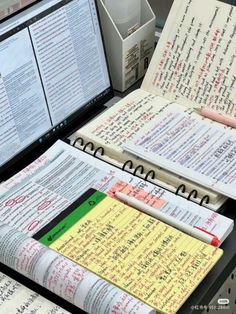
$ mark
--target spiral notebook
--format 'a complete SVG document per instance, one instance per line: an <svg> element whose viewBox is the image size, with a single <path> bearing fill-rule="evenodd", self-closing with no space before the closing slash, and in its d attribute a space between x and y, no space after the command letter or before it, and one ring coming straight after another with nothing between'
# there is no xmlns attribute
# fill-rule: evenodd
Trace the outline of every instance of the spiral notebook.
<svg viewBox="0 0 236 314"><path fill-rule="evenodd" d="M176 175L141 159L123 150L122 146L143 127L147 124L149 118L157 116L157 113L160 108L157 104L168 104L168 102L141 90L137 90L120 101L112 107L87 124L70 137L71 144L99 158L120 168L166 189L174 193L205 206L213 210L218 210L226 200L226 197L191 181L181 176Z"/></svg>
<svg viewBox="0 0 236 314"><path fill-rule="evenodd" d="M32 235L42 228L69 206L86 191L91 187L113 197L117 191L134 198L152 207L156 213L160 212L169 217L174 217L176 223L184 223L191 227L200 229L204 232L214 235L219 241L218 245L220 246L233 229L234 224L233 220L211 210L187 200L128 173L123 171L64 142L59 140L37 159L32 163L5 182L1 184L0 197L0 220L19 230ZM22 216L22 207L27 208Z"/></svg>
<svg viewBox="0 0 236 314"><path fill-rule="evenodd" d="M113 163L120 162L125 169L134 168L135 174L141 175L174 192L208 207L217 210L229 195L215 189L214 185L209 185L192 175L188 176L188 169L179 173L174 165L170 168L167 164L158 162L158 150L157 146L156 160L147 160L145 153L139 154L139 151L129 150L129 143L138 132L147 132L148 138L149 123L154 124L157 120L163 141L167 141L171 137L173 148L172 155L183 152L182 161L198 156L198 150L208 142L209 135L205 129L201 130L201 123L195 130L196 134L200 134L197 140L193 135L181 141L177 135L195 123L192 119L195 115L199 116L199 120L203 119L194 110L203 106L216 110L223 114L236 115L236 98L235 89L236 63L235 54L234 23L236 15L236 8L232 6L213 0L206 1L200 0L175 0L161 37L141 87L114 106L80 129L70 138L77 147L93 148L95 152L99 147L103 154L103 159L111 158ZM235 171L235 146L227 144L229 139L225 139L215 150L216 154L223 154L231 160L231 168ZM176 106L190 118L174 126L176 116ZM205 119L213 133L209 136L214 137L218 129L218 123ZM158 118L164 110L169 112L162 120ZM173 119L173 128L168 130L167 122ZM192 144L189 151L185 151L186 142ZM159 149L166 145L159 140ZM208 152L209 157L214 152ZM202 6L207 9L202 11Z"/></svg>

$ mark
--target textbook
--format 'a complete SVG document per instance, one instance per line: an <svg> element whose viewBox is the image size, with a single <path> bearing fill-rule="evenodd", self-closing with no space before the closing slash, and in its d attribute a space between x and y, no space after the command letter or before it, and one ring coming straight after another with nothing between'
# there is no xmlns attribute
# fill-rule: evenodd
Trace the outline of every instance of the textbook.
<svg viewBox="0 0 236 314"><path fill-rule="evenodd" d="M0 245L1 251L0 262L17 271L72 303L90 313L124 313L155 314L155 309L167 314L175 313L224 253L221 249L211 246L184 234L148 216L101 193L90 190L84 196L82 204L75 203L76 207L70 208L51 224L33 237L38 238L40 242L13 228L0 222ZM121 240L117 237L118 233L122 236ZM167 258L171 254L172 258ZM111 242L114 246L110 246Z"/></svg>
<svg viewBox="0 0 236 314"><path fill-rule="evenodd" d="M136 174L141 174L148 179L155 179L158 184L170 190L207 206L215 210L220 207L227 197L235 197L235 193L226 193L227 188L235 190L235 186L228 182L235 182L235 146L236 132L230 128L202 117L195 109L205 107L215 110L224 115L236 116L236 101L235 86L236 82L235 29L236 7L213 0L206 1L202 0L175 0L141 87L133 92L80 129L71 138L72 142L79 138L75 144L79 147L88 143L89 148L102 150L104 160L108 157L121 163L125 169L134 168ZM154 124L159 131L150 133L154 138L152 145L155 155L152 160L146 157L145 152L131 150L132 139L139 132L148 134L149 130ZM214 181L223 180L226 184L226 189L218 189L215 184L208 184L197 173L203 172ZM183 165L185 171L178 171L177 161ZM159 163L159 155L163 154L163 162ZM172 160L172 166L168 167L168 160ZM194 174L190 171L194 168L198 169Z"/></svg>

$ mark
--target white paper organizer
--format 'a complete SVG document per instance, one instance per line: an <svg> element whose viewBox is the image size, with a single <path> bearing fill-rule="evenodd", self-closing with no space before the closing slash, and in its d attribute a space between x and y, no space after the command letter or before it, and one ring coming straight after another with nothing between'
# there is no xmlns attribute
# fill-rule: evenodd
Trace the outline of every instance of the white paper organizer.
<svg viewBox="0 0 236 314"><path fill-rule="evenodd" d="M123 39L105 6L103 0L98 0L98 5L102 28L105 44L109 67L110 69L113 87L117 90L123 92L144 75L150 62L154 50L155 32L155 16L147 0L141 0L141 26L133 33L124 39Z"/></svg>

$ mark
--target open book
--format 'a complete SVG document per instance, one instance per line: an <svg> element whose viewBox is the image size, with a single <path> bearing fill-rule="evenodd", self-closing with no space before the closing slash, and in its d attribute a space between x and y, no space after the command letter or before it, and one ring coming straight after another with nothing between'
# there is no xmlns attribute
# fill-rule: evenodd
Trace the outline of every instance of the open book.
<svg viewBox="0 0 236 314"><path fill-rule="evenodd" d="M14 176L8 180L1 184L0 195L0 219L11 226L28 234L33 235L41 229L69 206L85 192L91 188L101 191L112 197L117 192L133 197L152 207L157 211L174 218L180 223L184 223L190 226L199 228L213 234L219 239L219 246L224 241L233 229L234 224L233 220L226 217L176 195L119 169L100 160L59 140L48 150L36 160ZM28 208L24 212L22 216L22 208Z"/></svg>
<svg viewBox="0 0 236 314"><path fill-rule="evenodd" d="M196 176L186 176L187 171L178 173L174 166L166 169L165 164L151 163L128 152L129 147L128 142L141 130L147 130L148 123L160 121L159 127L164 134L166 130L166 138L171 137L175 146L176 154L182 155L183 161L190 156L197 156L199 147L204 147L206 156L211 155L211 146L206 146L210 137L212 145L214 133L217 133L216 140L224 137L225 141L215 145L214 150L220 154L224 149L224 156L231 155L231 165L235 170L235 146L228 144L235 141L236 135L235 131L206 119L202 123L202 117L195 112L194 108L208 107L227 115L236 116L236 98L235 87L236 79L235 37L234 39L236 11L235 7L213 0L206 1L200 0L175 0L161 37L158 43L141 88L135 91L76 132L71 138L73 140L80 139L74 144L78 146L91 142L88 147L96 150L99 146L104 154L103 159L110 158L112 163L119 162L128 168L132 165L136 174L141 172L146 178L151 180L155 177L156 183L172 191L202 203L212 209L220 208L225 199L221 192L216 192L215 187L206 185L204 181L196 180ZM174 123L178 111L187 118L179 123L177 128ZM172 129L165 128L168 118L173 120ZM182 135L186 128L185 142L177 136L179 131ZM185 151L185 144L192 143L191 151ZM194 137L188 130L195 126ZM158 118L164 112L168 112L162 120ZM218 162L216 157L216 166Z"/></svg>
<svg viewBox="0 0 236 314"><path fill-rule="evenodd" d="M101 308L96 313L103 314L105 305L112 312L113 307L122 304L124 314L128 303L132 307L135 313L152 313L153 308L163 308L163 312L171 313L178 309L207 274L222 254L222 250L216 248L192 237L145 214L139 212L117 201L114 197L115 192L120 192L135 197L145 203L150 205L158 211L165 213L190 226L196 226L217 236L221 244L233 228L233 220L193 203L120 170L73 147L59 140L46 152L31 164L1 185L0 198L0 221L4 221L4 225L0 225L0 238L1 262L11 267L56 293L70 302L90 313L97 300L97 296L106 288L107 293L100 301ZM84 195L89 188L96 188L99 197L106 198L105 192L110 205L119 205L119 215L125 214L126 219L120 219L117 212L108 211L112 223L117 224L116 228L121 228L123 223L132 218L135 223L136 233L133 227L129 236L137 237L136 241L141 241L139 229L143 227L144 221L147 234L141 235L146 238L149 231L159 239L160 234L167 239L167 243L155 241L149 248L161 249L161 256L165 257L166 272L169 277L158 285L158 289L167 284L170 278L176 282L174 286L170 285L167 299L163 290L160 304L142 297L143 290L138 287L129 288L96 271L91 264L85 265L83 260L79 260L80 254L69 256L70 251L63 252L54 247L55 241L63 230L71 231L63 226L74 228L72 224L82 222L77 220L83 210L76 209L76 214L72 214L78 204L78 200L83 203L86 199ZM57 283L60 287L64 274L61 270L62 264L66 273L71 268L70 281L65 283L64 289L59 289L57 285L49 285L50 276L60 276ZM174 257L185 265L184 270L188 279L185 282L185 275L181 273L181 290L177 281L180 280L178 272L174 272ZM81 265L75 264L61 256L47 250L29 236L39 239L43 238L42 242ZM94 232L89 234L94 236L94 240L107 234L104 226L94 226ZM33 264L27 264L29 268L25 269L19 260L29 254ZM60 222L61 227L48 236L44 234ZM189 253L177 257L172 249L174 244L179 255L181 249ZM61 246L76 253L76 248L68 243ZM75 295L68 287L80 287ZM149 272L153 269L147 258L147 268ZM97 207L92 214L101 214ZM61 222L64 218L69 220L62 226ZM15 265L12 259L15 253L17 257ZM171 294L175 295L174 301L168 298ZM118 236L117 240L120 245L122 237ZM108 243L103 242L103 248L108 247ZM145 286L147 292L154 290ZM82 223L83 227L90 227L86 223ZM108 259L100 257L106 264ZM158 264L159 254L154 261ZM145 262L145 255L139 262ZM133 258L134 254L129 253L129 258ZM196 271L200 271L198 276L194 276ZM134 213L135 217L124 212ZM102 223L106 224L108 220L104 219ZM50 275L44 278L44 272ZM143 274L143 281L148 278ZM11 249L11 257L7 251ZM146 245L140 253L146 250ZM199 265L194 264L199 259ZM84 232L90 231L85 228Z"/></svg>

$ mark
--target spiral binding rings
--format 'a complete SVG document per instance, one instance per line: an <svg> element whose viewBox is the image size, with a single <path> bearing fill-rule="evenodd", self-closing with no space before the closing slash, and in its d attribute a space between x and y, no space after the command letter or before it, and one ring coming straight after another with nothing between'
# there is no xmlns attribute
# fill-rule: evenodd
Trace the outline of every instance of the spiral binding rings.
<svg viewBox="0 0 236 314"><path fill-rule="evenodd" d="M177 195L180 193L178 192L185 193L186 189L186 186L183 184L181 184L177 189L175 194Z"/></svg>
<svg viewBox="0 0 236 314"><path fill-rule="evenodd" d="M98 156L96 156L99 151L101 151L101 156L105 156L104 155L105 152L103 147L98 147L94 152L93 156L96 157Z"/></svg>
<svg viewBox="0 0 236 314"><path fill-rule="evenodd" d="M79 137L74 141L75 142L71 145L74 146L74 148L78 141L79 142L80 140L80 145L83 146L84 145L84 141L83 138Z"/></svg>
<svg viewBox="0 0 236 314"><path fill-rule="evenodd" d="M89 146L90 146L90 148L93 152L94 148L94 144L91 142L90 142L86 143L86 144L83 148L84 153Z"/></svg>
<svg viewBox="0 0 236 314"><path fill-rule="evenodd" d="M154 170L150 170L149 173L148 171L144 179L146 181L148 181L149 177L153 180L155 179L155 171Z"/></svg>
<svg viewBox="0 0 236 314"><path fill-rule="evenodd" d="M144 172L144 167L142 165L138 165L135 169L133 173L134 177L136 175L137 171L141 170L140 171L140 174L143 174Z"/></svg>
<svg viewBox="0 0 236 314"><path fill-rule="evenodd" d="M206 196L203 196L199 204L201 206L207 204L211 203L210 202L210 198L209 195L204 195ZM192 190L189 194L187 198L187 200L190 200L192 198L197 198L198 194L197 190ZM177 189L175 194L178 195L179 195L179 192L184 193L185 193L186 189L186 186L183 184L181 184Z"/></svg>
<svg viewBox="0 0 236 314"><path fill-rule="evenodd" d="M133 164L132 160L128 160L123 164L122 169L124 172L127 165L129 165L129 169L132 169L133 168Z"/></svg>
<svg viewBox="0 0 236 314"><path fill-rule="evenodd" d="M209 204L210 200L210 199L209 195L205 195L201 200L200 205L207 204Z"/></svg>
<svg viewBox="0 0 236 314"><path fill-rule="evenodd" d="M198 193L197 190L192 190L189 194L187 198L187 200L190 200L192 198L197 198Z"/></svg>
<svg viewBox="0 0 236 314"><path fill-rule="evenodd" d="M84 141L83 138L79 137L73 142L72 146L74 146L78 143L78 141L80 146L84 146L83 151L85 152L88 147L90 147L91 151L94 151L93 156L97 157L98 152L100 151L101 156L104 156L105 152L104 148L103 147L99 147L94 150L94 144L91 142L89 142L84 145ZM148 181L149 178L153 180L155 179L155 171L153 170L149 170L145 176L144 181ZM128 160L122 165L122 169L124 172L127 166L130 170L133 169L133 164L132 160ZM183 194L186 192L186 188L185 184L181 184L176 190L175 194L178 195L181 193ZM210 199L209 195L204 195L201 200L199 204L200 206L210 203ZM189 194L187 198L187 200L191 200L191 198L197 198L198 194L197 190L193 189ZM144 168L142 165L138 165L135 169L132 175L136 175L139 170L140 174L144 174Z"/></svg>

